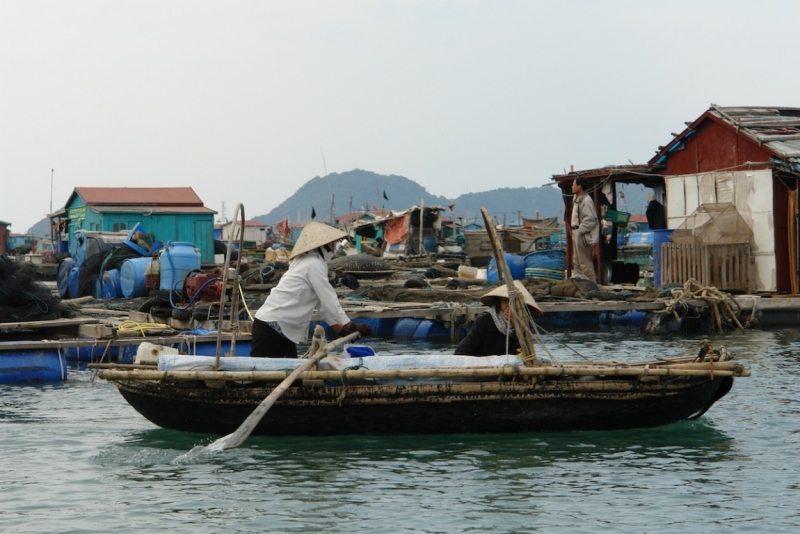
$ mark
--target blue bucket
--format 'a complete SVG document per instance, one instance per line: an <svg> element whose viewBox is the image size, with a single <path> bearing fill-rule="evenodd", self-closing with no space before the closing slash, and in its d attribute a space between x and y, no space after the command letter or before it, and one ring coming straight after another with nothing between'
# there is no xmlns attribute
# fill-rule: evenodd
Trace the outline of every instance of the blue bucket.
<svg viewBox="0 0 800 534"><path fill-rule="evenodd" d="M69 295L69 275L71 270L75 265L72 258L64 258L59 264L57 268L56 279L59 296L63 299Z"/></svg>
<svg viewBox="0 0 800 534"><path fill-rule="evenodd" d="M183 242L173 242L169 241L159 255L160 289L181 291L183 287L183 283L185 278L189 273L200 269L200 252L195 248L193 243Z"/></svg>
<svg viewBox="0 0 800 534"><path fill-rule="evenodd" d="M562 280L565 278L566 258L565 250L542 250L533 252L525 256L525 277L555 280Z"/></svg>
<svg viewBox="0 0 800 534"><path fill-rule="evenodd" d="M661 246L663 243L667 243L671 241L671 235L674 231L674 229L667 229L663 230L653 230L653 256L654 278L654 287L661 287Z"/></svg>
<svg viewBox="0 0 800 534"><path fill-rule="evenodd" d="M105 272L104 271L101 282L101 299L116 299L122 296L120 285L120 272L116 269L112 269Z"/></svg>
<svg viewBox="0 0 800 534"><path fill-rule="evenodd" d="M518 280L524 278L525 274L525 257L511 254L509 253L505 253L505 257L513 280ZM488 261L487 272L487 281L492 282L499 282L498 270L494 256Z"/></svg>
<svg viewBox="0 0 800 534"><path fill-rule="evenodd" d="M147 257L145 258L130 258L123 261L120 268L119 283L120 290L124 298L134 298L146 295L145 280L145 272L152 258Z"/></svg>

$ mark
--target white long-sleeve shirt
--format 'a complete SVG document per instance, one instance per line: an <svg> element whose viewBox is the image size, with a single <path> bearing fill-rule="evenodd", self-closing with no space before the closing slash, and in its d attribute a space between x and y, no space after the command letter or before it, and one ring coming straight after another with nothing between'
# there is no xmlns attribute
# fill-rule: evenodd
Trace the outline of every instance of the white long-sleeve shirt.
<svg viewBox="0 0 800 534"><path fill-rule="evenodd" d="M284 336L295 343L301 343L307 339L310 322L314 309L318 309L324 321L330 325L336 324L345 325L349 320L342 308L335 292L328 280L328 270L325 262L316 251L311 251L292 260L286 273L284 273L276 287L272 289L267 299L255 314L256 319L266 322L277 322Z"/></svg>

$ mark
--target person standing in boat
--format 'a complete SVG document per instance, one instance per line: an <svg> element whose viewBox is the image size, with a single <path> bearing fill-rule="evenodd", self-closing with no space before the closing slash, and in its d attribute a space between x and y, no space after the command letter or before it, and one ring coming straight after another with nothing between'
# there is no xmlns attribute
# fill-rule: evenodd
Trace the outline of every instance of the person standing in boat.
<svg viewBox="0 0 800 534"><path fill-rule="evenodd" d="M356 332L366 336L372 334L369 325L351 323L342 308L337 296L328 279L327 261L332 257L335 242L348 237L345 232L321 223L311 222L306 225L296 243L290 256L289 268L255 315L253 322L250 356L297 358L297 343L306 342L312 313L316 307L325 322L341 336Z"/></svg>
<svg viewBox="0 0 800 534"><path fill-rule="evenodd" d="M580 176L572 183L572 192L574 196L571 220L573 257L572 272L586 277L595 282L596 278L592 252L599 240L599 223L596 210L592 198L587 194L588 182L586 178Z"/></svg>
<svg viewBox="0 0 800 534"><path fill-rule="evenodd" d="M520 344L514 331L507 285L502 285L480 297L480 302L489 307L488 312L483 314L476 319L467 335L456 347L454 355L486 356L510 354L517 354ZM542 312L532 296L520 281L514 281L515 288L522 294L524 302L531 318L537 318L542 316Z"/></svg>

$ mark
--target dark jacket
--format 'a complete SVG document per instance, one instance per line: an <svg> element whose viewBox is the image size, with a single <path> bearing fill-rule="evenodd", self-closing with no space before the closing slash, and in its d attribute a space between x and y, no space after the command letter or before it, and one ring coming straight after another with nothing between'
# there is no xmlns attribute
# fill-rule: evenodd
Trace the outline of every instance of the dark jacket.
<svg viewBox="0 0 800 534"><path fill-rule="evenodd" d="M506 354L506 335L501 333L494 324L494 321L489 313L484 313L476 319L467 335L458 345L454 353L456 355L486 356ZM512 334L509 339L508 348L508 354L517 354L518 350L520 346L516 336Z"/></svg>

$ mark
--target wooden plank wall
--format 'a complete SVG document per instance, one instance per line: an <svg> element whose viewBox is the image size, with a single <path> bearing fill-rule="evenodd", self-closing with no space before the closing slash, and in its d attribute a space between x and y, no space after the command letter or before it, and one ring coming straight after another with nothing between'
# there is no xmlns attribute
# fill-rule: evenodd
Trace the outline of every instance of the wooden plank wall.
<svg viewBox="0 0 800 534"><path fill-rule="evenodd" d="M706 245L671 243L663 243L661 251L661 284L683 284L689 279L695 279L703 286L712 286L724 291L739 291L749 293L754 292L754 273L751 252L749 243L728 245Z"/></svg>

